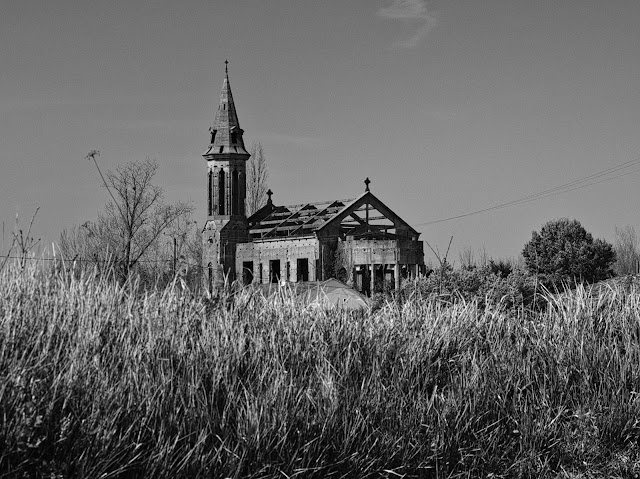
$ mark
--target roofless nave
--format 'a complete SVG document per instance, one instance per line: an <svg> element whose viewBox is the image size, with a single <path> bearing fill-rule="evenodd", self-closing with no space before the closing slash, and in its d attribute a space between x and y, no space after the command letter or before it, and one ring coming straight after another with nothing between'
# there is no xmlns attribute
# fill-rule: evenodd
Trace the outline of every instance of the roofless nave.
<svg viewBox="0 0 640 479"><path fill-rule="evenodd" d="M203 156L207 163L208 216L203 233L203 263L209 288L217 288L227 280L241 280L245 285L256 281L262 283L285 281L297 282L322 280L335 277L353 285L356 289L369 293L386 281L392 281L398 289L401 276L415 276L424 264L423 242L418 240L420 234L384 204L370 190L367 178L365 192L355 198L289 206L275 206L269 190L267 204L248 218L245 213L246 183L246 163L250 156L245 147L228 78L228 71L225 67L225 76L213 126L210 130L210 143Z"/></svg>

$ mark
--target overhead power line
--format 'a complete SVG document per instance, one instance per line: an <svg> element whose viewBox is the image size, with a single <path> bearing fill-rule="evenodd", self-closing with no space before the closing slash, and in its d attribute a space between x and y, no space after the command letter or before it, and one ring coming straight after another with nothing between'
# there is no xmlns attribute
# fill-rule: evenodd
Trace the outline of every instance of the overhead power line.
<svg viewBox="0 0 640 479"><path fill-rule="evenodd" d="M640 168L627 171L632 167L640 165L640 157L620 164L569 182L558 186L535 193L507 202L462 214L422 223L413 224L412 226L422 226L440 223L468 217L483 213L540 200L546 198L566 193L612 180L640 172Z"/></svg>

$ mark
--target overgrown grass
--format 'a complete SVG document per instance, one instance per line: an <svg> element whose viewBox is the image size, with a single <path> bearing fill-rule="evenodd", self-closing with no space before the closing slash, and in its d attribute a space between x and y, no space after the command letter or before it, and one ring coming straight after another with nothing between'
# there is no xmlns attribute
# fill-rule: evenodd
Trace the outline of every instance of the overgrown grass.
<svg viewBox="0 0 640 479"><path fill-rule="evenodd" d="M193 298L174 287L140 296L129 286L85 276L78 279L8 266L0 275L0 477L174 478L191 477L633 477L640 472L640 290L611 286L594 297L585 288L550 300L548 309L533 319L499 309L477 308L474 302L447 305L434 301L408 301L401 305L388 303L373 314L313 309L300 303L285 290L267 300L249 290L215 304L204 298Z"/></svg>

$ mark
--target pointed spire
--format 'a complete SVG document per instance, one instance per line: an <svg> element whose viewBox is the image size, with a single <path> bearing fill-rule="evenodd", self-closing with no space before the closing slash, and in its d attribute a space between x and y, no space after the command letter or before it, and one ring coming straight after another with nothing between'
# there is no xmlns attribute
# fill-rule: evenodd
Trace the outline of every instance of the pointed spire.
<svg viewBox="0 0 640 479"><path fill-rule="evenodd" d="M210 145L205 155L224 154L237 154L248 157L249 155L245 148L243 140L243 131L240 127L237 115L234 101L230 86L228 71L228 60L225 60L225 76L220 94L218 107L212 127L210 129Z"/></svg>

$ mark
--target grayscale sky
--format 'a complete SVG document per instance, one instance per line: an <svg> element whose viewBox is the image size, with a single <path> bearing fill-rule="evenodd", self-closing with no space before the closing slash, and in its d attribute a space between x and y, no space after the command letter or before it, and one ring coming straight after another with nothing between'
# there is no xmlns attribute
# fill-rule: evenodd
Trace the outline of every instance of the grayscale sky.
<svg viewBox="0 0 640 479"><path fill-rule="evenodd" d="M108 1L64 0L3 2L0 20L0 218L10 230L17 212L24 224L39 205L36 233L48 244L57 239L62 228L94 219L108 198L93 165L82 158L91 149L101 150L100 162L106 170L126 161L154 157L160 164L158 181L166 190L167 200L193 200L200 223L205 215L205 166L203 157L228 58L230 81L246 143L261 141L268 159L274 202L284 204L354 197L362 192L367 175L374 193L442 250L453 234L453 260L463 247L482 248L494 257L517 256L533 231L548 220L564 216L577 219L596 236L613 241L615 226L640 226L639 166L622 171L620 178L525 204L431 225L423 224L517 199L640 158L640 2L633 0L433 0L260 0Z"/></svg>

